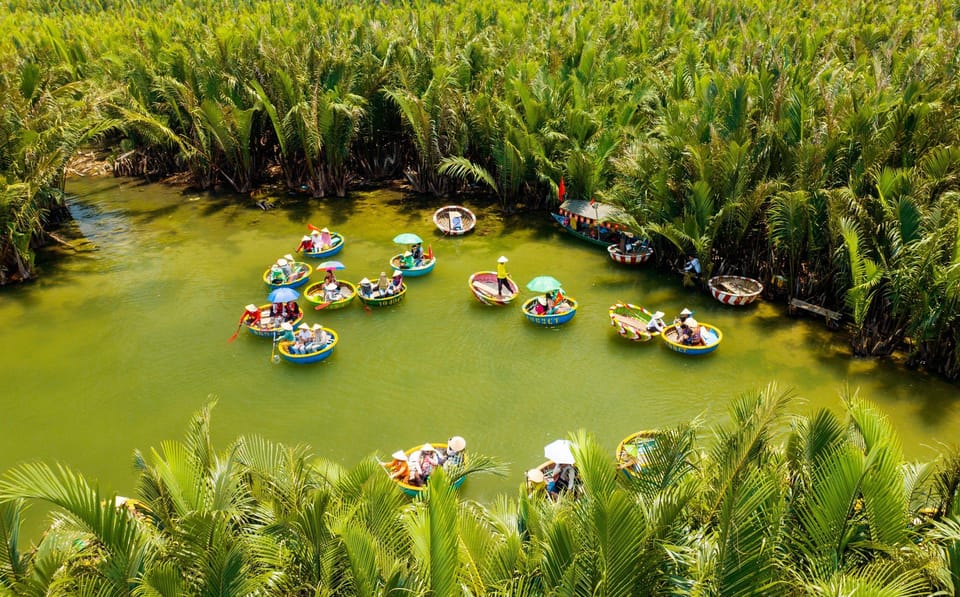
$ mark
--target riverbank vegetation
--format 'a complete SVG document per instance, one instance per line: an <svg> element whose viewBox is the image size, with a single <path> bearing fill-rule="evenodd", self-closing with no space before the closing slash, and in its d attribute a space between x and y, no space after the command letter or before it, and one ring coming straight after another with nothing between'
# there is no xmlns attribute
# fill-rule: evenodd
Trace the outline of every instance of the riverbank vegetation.
<svg viewBox="0 0 960 597"><path fill-rule="evenodd" d="M445 195L469 188L493 193L504 209L547 207L563 177L569 198L595 198L624 206L630 227L651 237L661 266L673 268L684 255L697 255L708 274L739 273L760 278L780 297L801 299L847 313L854 354L883 356L904 348L910 364L960 378L960 193L958 9L946 3L819 3L732 1L578 3L543 0L532 2L287 3L274 1L54 2L19 0L0 16L0 96L8 107L0 122L0 165L5 175L0 212L0 281L31 277L33 248L62 204L62 165L77 146L94 138L112 151L115 173L156 179L180 173L196 188L250 193L266 182L315 197L343 196L356 183L402 177L413 192Z"/></svg>
<svg viewBox="0 0 960 597"><path fill-rule="evenodd" d="M584 431L571 436L585 491L578 500L504 495L485 505L461 498L438 470L422 497L410 501L371 457L351 469L312 456L306 446L286 446L258 437L242 437L220 450L210 439L211 404L192 417L185 438L134 456L138 475L136 499L117 504L82 475L65 467L36 463L18 465L0 478L0 594L22 595L498 595L772 594L783 595L839 594L902 595L955 594L958 587L960 457L954 449L929 464L905 461L896 431L874 405L853 393L843 392L843 415L822 409L807 416L790 415L791 393L770 385L732 400L729 421L706 434L698 421L663 430L642 475L630 478L617 471L612 454ZM51 507L52 526L30 546L18 533L30 505ZM473 438L470 446L482 449L482 438Z"/></svg>

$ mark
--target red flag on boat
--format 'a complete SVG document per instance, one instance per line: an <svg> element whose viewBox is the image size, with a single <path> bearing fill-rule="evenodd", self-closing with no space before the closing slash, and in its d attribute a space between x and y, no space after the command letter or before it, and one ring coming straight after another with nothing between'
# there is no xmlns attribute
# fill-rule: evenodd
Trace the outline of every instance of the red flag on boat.
<svg viewBox="0 0 960 597"><path fill-rule="evenodd" d="M589 202L589 204L591 207L595 207L596 202L594 198L591 198Z"/></svg>
<svg viewBox="0 0 960 597"><path fill-rule="evenodd" d="M433 257L432 244L428 245L428 249L426 255L426 259L429 260L433 259Z"/></svg>
<svg viewBox="0 0 960 597"><path fill-rule="evenodd" d="M558 188L558 200L562 203L564 199L565 193L565 186L564 179L562 176Z"/></svg>

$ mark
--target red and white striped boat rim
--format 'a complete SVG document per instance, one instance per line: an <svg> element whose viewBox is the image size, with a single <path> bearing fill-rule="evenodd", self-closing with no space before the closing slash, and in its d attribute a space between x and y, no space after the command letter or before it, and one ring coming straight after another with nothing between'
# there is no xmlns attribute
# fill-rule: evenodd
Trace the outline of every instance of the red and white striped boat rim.
<svg viewBox="0 0 960 597"><path fill-rule="evenodd" d="M642 253L636 254L624 254L619 251L619 247L615 244L608 246L608 253L613 260L619 263L628 264L641 264L647 262L653 254L653 248L648 246L647 250Z"/></svg>
<svg viewBox="0 0 960 597"><path fill-rule="evenodd" d="M708 280L708 286L713 297L721 303L733 306L743 306L751 303L758 298L763 289L763 284L756 280L751 278L740 276L716 276ZM735 280L745 282L756 288L754 291L742 293L733 293L721 289L718 285L728 280L731 281Z"/></svg>

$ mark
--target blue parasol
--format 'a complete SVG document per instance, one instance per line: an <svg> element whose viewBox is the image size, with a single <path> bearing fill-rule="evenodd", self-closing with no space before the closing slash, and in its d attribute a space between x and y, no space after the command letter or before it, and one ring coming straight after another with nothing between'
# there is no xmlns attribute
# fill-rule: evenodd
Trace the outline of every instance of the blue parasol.
<svg viewBox="0 0 960 597"><path fill-rule="evenodd" d="M345 269L345 265L338 261L332 260L334 261L326 261L320 264L317 268L319 270L341 270Z"/></svg>
<svg viewBox="0 0 960 597"><path fill-rule="evenodd" d="M296 290L285 287L281 287L271 292L268 297L268 300L272 303L288 302L297 300L300 295Z"/></svg>
<svg viewBox="0 0 960 597"><path fill-rule="evenodd" d="M402 233L393 238L393 242L397 244L419 244L423 242L421 238L415 234L411 233Z"/></svg>
<svg viewBox="0 0 960 597"><path fill-rule="evenodd" d="M557 290L561 288L561 283L556 279L550 276L537 276L526 285L526 289L536 292L549 292Z"/></svg>

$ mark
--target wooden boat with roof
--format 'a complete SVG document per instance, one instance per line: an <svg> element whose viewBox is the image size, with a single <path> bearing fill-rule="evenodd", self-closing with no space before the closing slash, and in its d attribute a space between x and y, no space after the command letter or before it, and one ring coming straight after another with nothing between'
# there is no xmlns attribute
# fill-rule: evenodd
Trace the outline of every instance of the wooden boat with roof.
<svg viewBox="0 0 960 597"><path fill-rule="evenodd" d="M560 205L556 213L550 214L564 230L576 237L599 246L607 247L614 243L618 236L617 229L621 227L613 221L625 217L624 212L617 207L597 202L592 202L580 200L567 200Z"/></svg>

